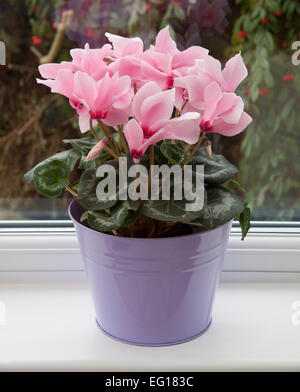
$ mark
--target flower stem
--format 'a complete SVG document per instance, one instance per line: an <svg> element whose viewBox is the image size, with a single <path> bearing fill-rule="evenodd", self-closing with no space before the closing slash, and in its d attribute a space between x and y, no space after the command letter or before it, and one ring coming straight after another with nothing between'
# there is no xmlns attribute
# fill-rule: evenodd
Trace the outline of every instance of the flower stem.
<svg viewBox="0 0 300 392"><path fill-rule="evenodd" d="M197 143L189 156L183 166L183 167L189 163L198 149L202 142L206 137L206 136L204 133L199 139Z"/></svg>
<svg viewBox="0 0 300 392"><path fill-rule="evenodd" d="M128 154L129 152L129 151L126 140L125 141L123 130L123 126L119 125L118 127L119 137L120 149L122 149L122 145L123 145L125 153Z"/></svg>
<svg viewBox="0 0 300 392"><path fill-rule="evenodd" d="M104 151L105 150L108 152L117 160L119 159L119 155L116 154L114 150L113 150L109 147L107 145L104 147Z"/></svg>
<svg viewBox="0 0 300 392"><path fill-rule="evenodd" d="M114 149L117 154L120 155L119 147L118 146L114 138L111 136L109 128L106 124L104 124L102 120L98 120L98 123L106 137L107 137L108 141L110 141L112 145L112 149Z"/></svg>
<svg viewBox="0 0 300 392"><path fill-rule="evenodd" d="M99 136L97 134L93 126L93 122L91 118L90 119L90 129L93 135L96 139L96 140L100 141L101 140Z"/></svg>

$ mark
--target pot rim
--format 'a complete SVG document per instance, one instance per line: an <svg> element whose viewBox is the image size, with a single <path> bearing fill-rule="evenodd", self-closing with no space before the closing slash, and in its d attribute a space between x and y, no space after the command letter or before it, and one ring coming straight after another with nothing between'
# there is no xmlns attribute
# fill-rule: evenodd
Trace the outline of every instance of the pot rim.
<svg viewBox="0 0 300 392"><path fill-rule="evenodd" d="M154 241L161 241L165 240L166 241L175 240L193 237L194 236L200 236L206 234L207 232L211 232L216 231L225 226L232 223L233 220L229 221L224 224L217 227L213 229L209 229L198 227L202 229L201 231L190 234L179 236L166 237L152 238L129 237L115 236L103 232L97 231L91 228L84 225L79 221L75 219L71 211L72 207L75 203L79 204L78 203L74 198L70 203L68 209L68 213L73 222L75 222L83 227L83 228L95 233L98 233L104 236L106 236L110 238L114 238L117 240L130 241L134 240L138 240L143 241L141 240Z"/></svg>

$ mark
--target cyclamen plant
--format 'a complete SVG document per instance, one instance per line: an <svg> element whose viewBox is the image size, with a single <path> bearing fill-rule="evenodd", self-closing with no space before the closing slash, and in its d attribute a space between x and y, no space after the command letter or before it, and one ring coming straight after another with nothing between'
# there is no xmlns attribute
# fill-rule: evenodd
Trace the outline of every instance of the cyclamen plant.
<svg viewBox="0 0 300 392"><path fill-rule="evenodd" d="M236 194L240 186L234 175L239 171L224 156L213 154L208 134L213 132L228 136L233 136L243 131L253 119L244 111L244 102L234 91L247 76L247 69L239 53L230 59L222 70L221 63L208 54L208 50L195 45L183 51L178 50L166 27L158 33L155 45L146 50L140 38L126 38L106 33L109 43L98 49L90 49L88 44L82 49L71 50L72 62L41 65L39 69L44 80L37 79L38 83L51 87L51 93L58 93L68 98L71 106L78 112L81 133L91 132L88 137L63 141L71 144L73 148L52 156L36 166L24 176L27 182L33 181L38 192L45 197L59 197L65 187L81 205L85 211L82 218L92 229L122 236L145 237L158 237L185 234L197 226L212 229L238 217L244 238L249 228L250 211ZM188 212L184 210L185 200L139 200L135 202L120 200L121 189L117 188L115 198L105 201L99 200L96 195L96 188L101 179L96 177L97 167L108 163L118 168L119 158L127 156L132 163L142 162L150 171L153 164L179 165L184 166L190 164L195 171L196 165L204 165L206 194L204 207L198 211Z"/></svg>

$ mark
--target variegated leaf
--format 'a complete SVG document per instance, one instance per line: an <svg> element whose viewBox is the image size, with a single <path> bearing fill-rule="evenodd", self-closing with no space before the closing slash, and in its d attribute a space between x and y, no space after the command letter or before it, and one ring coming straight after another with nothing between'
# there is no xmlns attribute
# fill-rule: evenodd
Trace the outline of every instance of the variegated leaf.
<svg viewBox="0 0 300 392"><path fill-rule="evenodd" d="M34 184L38 192L42 195L46 197L56 197L60 196L62 191L69 183L68 178L70 173L69 168L63 161L55 160L45 162L37 167L34 172L33 176Z"/></svg>
<svg viewBox="0 0 300 392"><path fill-rule="evenodd" d="M33 180L33 176L36 169L42 165L46 164L54 160L63 162L68 168L70 172L73 170L77 162L81 157L81 153L73 149L69 150L67 150L54 155L41 162L33 168L27 173L24 176L25 181L29 183Z"/></svg>
<svg viewBox="0 0 300 392"><path fill-rule="evenodd" d="M199 216L191 223L197 223L209 229L213 229L224 224L228 222L234 218L240 215L244 208L244 203L235 195L225 188L220 186L210 187L206 188L207 194L207 201Z"/></svg>
<svg viewBox="0 0 300 392"><path fill-rule="evenodd" d="M224 156L212 154L212 157L207 154L205 146L201 146L197 151L195 155L191 161L192 164L204 165L205 179L205 184L219 185L224 183L238 172L238 169L227 160Z"/></svg>
<svg viewBox="0 0 300 392"><path fill-rule="evenodd" d="M110 209L110 215L105 211L89 211L88 216L88 223L91 228L97 231L104 232L115 230L122 226L126 219L128 214L128 211L126 207L126 203L119 202L116 206Z"/></svg>

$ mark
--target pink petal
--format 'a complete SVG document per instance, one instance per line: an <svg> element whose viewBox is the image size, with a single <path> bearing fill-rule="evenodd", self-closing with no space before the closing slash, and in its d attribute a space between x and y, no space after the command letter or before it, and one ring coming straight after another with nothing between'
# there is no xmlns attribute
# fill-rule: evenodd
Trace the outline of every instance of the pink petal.
<svg viewBox="0 0 300 392"><path fill-rule="evenodd" d="M152 95L154 95L160 92L161 92L161 90L159 86L154 82L149 82L142 87L141 87L135 96L133 100L132 107L134 117L139 121L141 121L142 116L141 112L141 108L143 103L146 98Z"/></svg>
<svg viewBox="0 0 300 392"><path fill-rule="evenodd" d="M74 75L72 71L66 69L62 69L58 71L56 78L51 91L54 93L58 93L68 98L72 98L74 94Z"/></svg>
<svg viewBox="0 0 300 392"><path fill-rule="evenodd" d="M94 109L94 105L97 95L96 82L87 74L80 71L79 71L75 73L74 78L74 95L80 100L84 100L91 111Z"/></svg>
<svg viewBox="0 0 300 392"><path fill-rule="evenodd" d="M162 53L153 51L150 51L148 60L153 60L149 63L155 64L156 69L157 69L167 74L171 74L172 72L172 56L169 54Z"/></svg>
<svg viewBox="0 0 300 392"><path fill-rule="evenodd" d="M245 65L241 55L239 52L238 54L233 57L227 62L223 71L224 85L225 89L230 92L234 92L241 82L247 77L248 73L248 71Z"/></svg>
<svg viewBox="0 0 300 392"><path fill-rule="evenodd" d="M129 107L131 103L134 96L134 92L132 88L126 93L119 98L113 103L113 107L117 109L125 109Z"/></svg>
<svg viewBox="0 0 300 392"><path fill-rule="evenodd" d="M207 86L204 91L204 113L205 121L209 121L213 119L216 115L217 106L223 95L221 89L217 83L213 82Z"/></svg>
<svg viewBox="0 0 300 392"><path fill-rule="evenodd" d="M202 65L203 72L210 76L212 80L217 82L220 86L223 84L223 78L220 61L216 59L209 55L204 58Z"/></svg>
<svg viewBox="0 0 300 392"><path fill-rule="evenodd" d="M91 150L86 158L86 161L89 161L95 159L103 150L107 143L107 142L106 138L104 138L98 142Z"/></svg>
<svg viewBox="0 0 300 392"><path fill-rule="evenodd" d="M110 106L112 104L113 96L113 88L117 75L113 76L114 79L113 79L109 77L109 73L107 73L104 78L97 82L96 86L97 92L97 97L95 101L95 111L102 111L106 108Z"/></svg>
<svg viewBox="0 0 300 392"><path fill-rule="evenodd" d="M202 59L206 56L207 56L209 51L206 49L199 46L193 46L183 51L176 54L173 58L173 63L172 61L173 69L190 66L190 67L195 65L195 60L198 59Z"/></svg>
<svg viewBox="0 0 300 392"><path fill-rule="evenodd" d="M155 67L145 62L141 62L141 72L143 76L145 79L154 81L160 86L162 90L169 88L168 79L168 75L165 73L159 70Z"/></svg>
<svg viewBox="0 0 300 392"><path fill-rule="evenodd" d="M56 63L51 63L47 64L44 64L39 66L38 68L40 73L43 78L48 79L55 79L58 72L61 67L61 65Z"/></svg>
<svg viewBox="0 0 300 392"><path fill-rule="evenodd" d="M108 39L113 45L114 55L118 58L134 54L139 54L143 52L143 41L139 38L126 38L116 35L108 33L105 34Z"/></svg>
<svg viewBox="0 0 300 392"><path fill-rule="evenodd" d="M79 124L80 130L83 134L84 133L90 130L90 116L88 114L84 114L86 115L79 116Z"/></svg>
<svg viewBox="0 0 300 392"><path fill-rule="evenodd" d="M238 123L244 110L244 103L241 97L237 96L233 93L224 94L224 95L222 99L227 95L232 94L236 96L231 99L231 106L229 106L229 101L227 108L224 104L222 113L220 113L220 117L221 116L223 121L227 123L236 124ZM218 103L220 104L222 100Z"/></svg>
<svg viewBox="0 0 300 392"><path fill-rule="evenodd" d="M38 84L42 84L48 87L52 88L55 82L54 80L48 79L50 80L45 80L39 79L37 78L36 80Z"/></svg>
<svg viewBox="0 0 300 392"><path fill-rule="evenodd" d="M155 50L162 53L167 54L175 55L177 52L177 46L175 42L171 37L169 31L169 26L167 26L159 32L156 38Z"/></svg>
<svg viewBox="0 0 300 392"><path fill-rule="evenodd" d="M169 120L171 117L174 109L175 101L175 88L170 90L166 90L146 98L143 103L141 109L141 123L146 127L150 129L155 130L155 124L163 120Z"/></svg>
<svg viewBox="0 0 300 392"><path fill-rule="evenodd" d="M119 97L122 96L128 92L131 86L131 80L129 76L124 76L119 78L118 78L113 87L113 94L115 97Z"/></svg>
<svg viewBox="0 0 300 392"><path fill-rule="evenodd" d="M221 118L216 120L209 132L213 132L218 133L225 136L232 136L236 135L240 133L252 122L252 118L245 112L243 112L241 117L238 123L236 124L231 124L224 122Z"/></svg>
<svg viewBox="0 0 300 392"><path fill-rule="evenodd" d="M189 112L179 117L168 120L167 124L160 130L165 131L165 139L172 139L181 140L189 144L194 144L198 141L200 133L199 120L200 116L199 113L193 112Z"/></svg>
<svg viewBox="0 0 300 392"><path fill-rule="evenodd" d="M124 129L124 135L127 141L130 151L133 156L136 154L140 154L140 158L141 157L143 153L142 148L143 141L144 139L144 135L142 130L139 124L135 119L131 119L127 124ZM137 161L139 160L138 158Z"/></svg>
<svg viewBox="0 0 300 392"><path fill-rule="evenodd" d="M127 123L128 119L128 114L125 109L119 110L115 108L112 108L108 113L105 119L102 120L106 125L114 127Z"/></svg>

